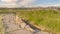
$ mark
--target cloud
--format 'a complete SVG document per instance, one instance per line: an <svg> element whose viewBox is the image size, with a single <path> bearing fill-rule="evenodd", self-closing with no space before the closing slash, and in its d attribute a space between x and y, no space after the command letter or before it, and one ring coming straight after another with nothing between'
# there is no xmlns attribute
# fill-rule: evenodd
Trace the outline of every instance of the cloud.
<svg viewBox="0 0 60 34"><path fill-rule="evenodd" d="M3 2L9 3L18 1L16 0L0 0Z"/></svg>
<svg viewBox="0 0 60 34"><path fill-rule="evenodd" d="M45 5L42 4L42 6L41 4L33 5L35 3L32 3L38 0L1 0L0 3L0 7L24 7L22 6L27 7L32 7L43 6L43 7L52 6L60 6L60 4L57 4ZM2 2L2 3L1 4L1 2Z"/></svg>
<svg viewBox="0 0 60 34"><path fill-rule="evenodd" d="M27 7L28 6L33 2L36 0L1 0L2 2L6 2L4 4L0 4L0 8L1 6L10 7L16 7L14 6L18 7L23 6Z"/></svg>
<svg viewBox="0 0 60 34"><path fill-rule="evenodd" d="M0 7L12 8L19 6L13 3L11 4L0 4Z"/></svg>
<svg viewBox="0 0 60 34"><path fill-rule="evenodd" d="M45 7L52 6L57 7L55 6L60 6L60 4L48 4L44 5L39 4L31 6L32 7L39 7L37 6Z"/></svg>
<svg viewBox="0 0 60 34"><path fill-rule="evenodd" d="M28 5L36 0L22 0L19 4L23 6Z"/></svg>

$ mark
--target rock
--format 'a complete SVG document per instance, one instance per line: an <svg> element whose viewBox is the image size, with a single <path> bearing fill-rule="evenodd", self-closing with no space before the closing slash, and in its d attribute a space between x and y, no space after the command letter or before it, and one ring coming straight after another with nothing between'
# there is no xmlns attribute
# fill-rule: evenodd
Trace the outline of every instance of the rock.
<svg viewBox="0 0 60 34"><path fill-rule="evenodd" d="M25 28L26 24L24 23L22 23L20 24L21 28Z"/></svg>
<svg viewBox="0 0 60 34"><path fill-rule="evenodd" d="M28 25L26 25L25 28L27 30L34 32L34 30Z"/></svg>

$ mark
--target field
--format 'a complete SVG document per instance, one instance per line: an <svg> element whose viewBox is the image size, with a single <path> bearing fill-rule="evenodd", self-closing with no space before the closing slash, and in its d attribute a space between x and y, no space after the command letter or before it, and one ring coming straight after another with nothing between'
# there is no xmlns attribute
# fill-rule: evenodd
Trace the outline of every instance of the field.
<svg viewBox="0 0 60 34"><path fill-rule="evenodd" d="M18 10L8 10L4 9L6 10L1 10L0 12L4 11L2 12L6 12L10 11L8 12L12 11L11 12L15 11L16 12L16 16L17 15L21 18L23 18L30 21L32 23L33 23L38 26L42 26L46 28L48 30L55 33L60 34L60 11L59 13L60 10L54 10L50 9L46 10L35 10L31 11L23 10L16 9ZM1 26L0 24L0 28L2 28L2 24L0 22Z"/></svg>
<svg viewBox="0 0 60 34"><path fill-rule="evenodd" d="M20 11L20 13L16 13L20 16L18 17L24 18L28 20L32 23L33 23L38 26L43 26L48 30L52 32L54 32L58 34L60 34L60 14L59 10L37 10L35 11ZM18 12L19 12L19 11L18 10Z"/></svg>

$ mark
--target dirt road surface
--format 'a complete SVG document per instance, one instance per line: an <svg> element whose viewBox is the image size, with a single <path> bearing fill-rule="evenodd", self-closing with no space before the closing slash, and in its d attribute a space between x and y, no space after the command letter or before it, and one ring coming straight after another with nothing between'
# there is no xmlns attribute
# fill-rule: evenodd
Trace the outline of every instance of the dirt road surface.
<svg viewBox="0 0 60 34"><path fill-rule="evenodd" d="M50 34L48 32L43 32L36 29L36 30L33 31L27 30L25 28L27 25L26 26L23 26L21 27L21 25L23 25L22 22L21 25L19 25L15 23L16 22L15 20L16 20L16 15L13 14L3 14L2 19L5 28L5 34ZM32 29L32 28L30 28L30 26L28 25L28 28ZM24 27L23 29L22 27ZM25 24L25 23L24 24Z"/></svg>

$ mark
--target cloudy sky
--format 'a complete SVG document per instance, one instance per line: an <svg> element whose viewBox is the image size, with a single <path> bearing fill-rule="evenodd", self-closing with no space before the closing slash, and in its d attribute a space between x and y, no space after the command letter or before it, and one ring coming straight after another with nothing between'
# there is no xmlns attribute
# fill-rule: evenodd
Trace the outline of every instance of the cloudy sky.
<svg viewBox="0 0 60 34"><path fill-rule="evenodd" d="M60 6L60 0L0 0L0 7L24 7L22 6L26 7L30 7L43 6Z"/></svg>

